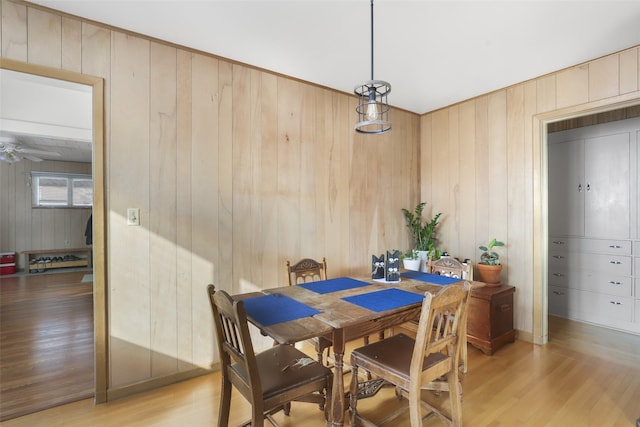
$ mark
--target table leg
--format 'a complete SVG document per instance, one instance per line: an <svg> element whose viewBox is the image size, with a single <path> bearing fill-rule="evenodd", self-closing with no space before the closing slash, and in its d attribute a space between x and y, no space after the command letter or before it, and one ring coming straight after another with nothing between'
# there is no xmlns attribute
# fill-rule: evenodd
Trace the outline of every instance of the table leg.
<svg viewBox="0 0 640 427"><path fill-rule="evenodd" d="M332 343L334 354L334 373L331 408L330 413L330 418L327 423L328 426L343 426L344 419L345 405L344 380L343 369L343 360L345 345L345 335L343 329L334 329L332 336Z"/></svg>

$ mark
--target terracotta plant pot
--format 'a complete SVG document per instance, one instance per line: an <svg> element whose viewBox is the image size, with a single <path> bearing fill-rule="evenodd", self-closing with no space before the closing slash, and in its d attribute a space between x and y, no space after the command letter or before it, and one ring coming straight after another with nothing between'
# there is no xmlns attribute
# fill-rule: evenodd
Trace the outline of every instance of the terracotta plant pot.
<svg viewBox="0 0 640 427"><path fill-rule="evenodd" d="M502 265L491 265L479 263L477 265L479 276L480 281L484 282L488 287L495 287L500 286L500 274L502 269Z"/></svg>

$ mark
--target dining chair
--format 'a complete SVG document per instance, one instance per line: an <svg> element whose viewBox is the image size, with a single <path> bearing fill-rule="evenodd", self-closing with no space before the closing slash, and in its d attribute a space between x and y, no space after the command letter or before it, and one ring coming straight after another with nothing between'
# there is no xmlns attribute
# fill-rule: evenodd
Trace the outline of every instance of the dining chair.
<svg viewBox="0 0 640 427"><path fill-rule="evenodd" d="M289 286L310 281L327 280L327 270L326 259L323 257L321 261L317 261L309 258L305 258L292 265L288 259L286 262L286 272Z"/></svg>
<svg viewBox="0 0 640 427"><path fill-rule="evenodd" d="M327 280L327 264L324 256L320 262L309 258L304 258L292 265L288 259L285 263L285 265L289 286L301 283L310 282L321 280ZM321 363L325 363L324 355L325 349L327 352L327 362L331 362L330 350L332 343L331 335L310 338L308 342L313 345L317 355L317 360ZM369 343L369 336L363 337L365 345ZM349 372L349 367L346 365L346 371Z"/></svg>
<svg viewBox="0 0 640 427"><path fill-rule="evenodd" d="M409 408L411 427L422 425L423 409L427 410L426 415L436 414L445 420L449 425L462 426L462 389L458 372L459 347L461 342L459 335L462 323L466 320L467 302L470 290L470 282L445 285L436 295L426 292L421 311L418 331L415 340L402 333L392 336L380 341L353 350L351 354L352 376L350 388L350 409L351 425L376 425L359 414L357 408L358 400L375 396L383 386L395 386L399 397L408 397L408 404L388 416L380 424L386 423L396 418ZM422 399L422 390L430 390L449 393L450 409L449 413L428 403ZM375 379L359 382L358 370L363 368L372 373Z"/></svg>
<svg viewBox="0 0 640 427"><path fill-rule="evenodd" d="M311 358L293 346L287 345L277 345L257 354L254 351L250 335L246 312L242 301L235 301L223 290L216 291L214 285L209 284L207 289L213 313L222 373L222 385L219 409L218 427L228 427L231 403L232 387L236 388L251 405L251 419L242 426L262 427L266 417L274 426L278 426L271 416L282 409L288 416L291 401L300 401L316 403L328 408L325 403L331 400L333 375L331 370ZM325 420L329 413L325 410Z"/></svg>
<svg viewBox="0 0 640 427"><path fill-rule="evenodd" d="M468 259L464 263L455 258L447 256L443 256L437 260L433 260L430 258L427 263L427 270L429 273L436 274L448 277L464 279L464 280L473 281L473 274L474 270L472 262ZM463 326L464 332L460 337L462 341L460 346L461 352L461 364L463 373L467 373L468 369L468 361L466 331L466 321Z"/></svg>
<svg viewBox="0 0 640 427"><path fill-rule="evenodd" d="M447 256L443 256L437 260L433 260L430 258L427 262L427 272L440 275L454 278L458 278L466 280L473 281L473 265L471 261L461 262L455 258Z"/></svg>
<svg viewBox="0 0 640 427"><path fill-rule="evenodd" d="M290 261L286 260L285 265L287 278L289 286L295 285L299 283L311 282L321 280L327 280L327 266L325 256L320 262L310 258L304 258L292 265ZM329 353L332 343L330 336L320 336L307 340L315 349L317 356L317 360L324 365L324 351L327 350L327 360L331 359Z"/></svg>
<svg viewBox="0 0 640 427"><path fill-rule="evenodd" d="M473 265L471 261L463 263L455 258L447 256L443 256L437 260L428 259L427 264L427 272L433 274L455 278L459 278L473 282ZM459 334L462 341L460 346L461 354L461 365L463 374L468 372L468 354L466 334L466 321L463 327L464 333ZM410 321L403 325L403 329L416 333L418 328L418 321Z"/></svg>

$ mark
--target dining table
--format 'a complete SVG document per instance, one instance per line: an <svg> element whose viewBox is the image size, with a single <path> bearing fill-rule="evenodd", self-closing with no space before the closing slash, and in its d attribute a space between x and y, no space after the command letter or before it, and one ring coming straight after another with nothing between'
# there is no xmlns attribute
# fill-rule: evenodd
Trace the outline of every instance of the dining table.
<svg viewBox="0 0 640 427"><path fill-rule="evenodd" d="M326 336L331 338L334 356L334 377L330 407L327 413L327 426L343 426L348 402L345 396L344 371L344 356L346 342L387 330L393 327L419 318L425 292L437 293L443 286L461 281L461 279L420 272L408 271L400 273L400 280L391 282L381 279L373 279L369 277L342 277L288 286L265 289L258 292L233 295L234 299L243 299L248 320L262 332L281 344L292 344L319 336Z"/></svg>

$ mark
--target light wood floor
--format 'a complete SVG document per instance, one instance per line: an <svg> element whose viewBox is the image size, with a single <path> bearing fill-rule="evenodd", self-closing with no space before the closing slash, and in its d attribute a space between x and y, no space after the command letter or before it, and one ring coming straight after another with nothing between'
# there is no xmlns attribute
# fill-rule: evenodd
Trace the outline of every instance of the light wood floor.
<svg viewBox="0 0 640 427"><path fill-rule="evenodd" d="M634 427L636 419L640 416L640 337L557 318L550 318L550 343L543 347L520 341L508 345L490 357L469 346L469 372L464 379L463 417L465 426L615 426ZM88 399L18 418L2 423L3 427L30 426L112 426L116 425L137 426L211 426L217 424L220 376L217 372L202 377L96 406ZM314 404L294 404L290 418L278 413L276 418L282 426L324 426L322 415ZM359 406L362 411L369 410L372 417L382 416L398 403L390 392L364 401ZM237 425L248 418L248 405L234 393L230 425ZM436 419L431 419L425 425L436 426L443 425Z"/></svg>
<svg viewBox="0 0 640 427"><path fill-rule="evenodd" d="M92 397L94 393L93 318L92 282L81 282L84 275L91 271L65 273L20 275L0 278L0 421L69 402Z"/></svg>

